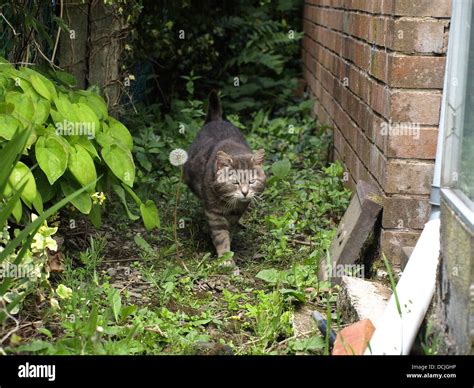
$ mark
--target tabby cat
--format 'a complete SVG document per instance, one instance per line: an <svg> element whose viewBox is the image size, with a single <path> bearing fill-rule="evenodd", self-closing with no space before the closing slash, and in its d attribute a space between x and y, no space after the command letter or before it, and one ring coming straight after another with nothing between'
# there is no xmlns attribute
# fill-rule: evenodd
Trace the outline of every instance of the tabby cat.
<svg viewBox="0 0 474 388"><path fill-rule="evenodd" d="M230 251L231 233L236 227L240 219L252 200L256 200L263 191L265 186L266 177L263 169L264 153L262 148L253 153L240 130L224 119L220 101L216 91L210 91L208 109L205 125L201 128L188 151L188 159L184 166L184 180L196 196L200 198L203 203L206 218L209 225L211 237L219 257ZM235 265L232 259L226 265Z"/></svg>

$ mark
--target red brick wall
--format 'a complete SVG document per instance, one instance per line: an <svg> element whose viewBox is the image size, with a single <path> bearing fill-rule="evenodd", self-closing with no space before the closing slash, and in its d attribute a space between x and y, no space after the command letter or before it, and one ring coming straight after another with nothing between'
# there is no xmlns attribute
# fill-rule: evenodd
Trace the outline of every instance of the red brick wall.
<svg viewBox="0 0 474 388"><path fill-rule="evenodd" d="M432 178L437 136L451 5L451 0L306 0L304 10L304 33L303 48L304 76L316 101L314 110L320 121L334 127L334 145L336 158L343 162L349 174L348 184L352 189L358 180L363 179L377 186L385 194L381 240L382 251L397 264L402 256L402 247L414 245L427 219L430 207L428 201ZM401 131L397 125L406 125Z"/></svg>

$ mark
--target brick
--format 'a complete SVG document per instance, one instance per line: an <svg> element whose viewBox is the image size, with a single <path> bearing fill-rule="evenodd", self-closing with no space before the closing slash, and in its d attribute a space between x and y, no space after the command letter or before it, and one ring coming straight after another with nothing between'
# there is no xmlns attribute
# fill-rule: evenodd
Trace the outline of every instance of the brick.
<svg viewBox="0 0 474 388"><path fill-rule="evenodd" d="M395 266L400 267L403 256L402 248L408 246L414 247L421 233L421 230L400 230L382 229L380 242L381 250L386 256L389 261Z"/></svg>
<svg viewBox="0 0 474 388"><path fill-rule="evenodd" d="M371 117L369 131L369 135L372 142L376 144L379 149L385 152L386 148L386 144L389 136L384 136L381 131L382 123L387 121L381 119L378 115L372 114Z"/></svg>
<svg viewBox="0 0 474 388"><path fill-rule="evenodd" d="M333 350L332 355L363 355L375 330L375 328L370 319L365 319L346 327L338 333Z"/></svg>
<svg viewBox="0 0 474 388"><path fill-rule="evenodd" d="M444 73L445 57L415 56L396 55L391 57L390 76L390 85L393 87L420 88L442 89L443 85Z"/></svg>
<svg viewBox="0 0 474 388"><path fill-rule="evenodd" d="M400 52L429 53L446 53L446 38L445 30L450 22L443 20L426 19L404 18L395 20L393 28L393 42L390 47Z"/></svg>
<svg viewBox="0 0 474 388"><path fill-rule="evenodd" d="M343 57L348 60L352 62L361 69L366 70L369 68L370 54L370 46L354 39L350 37L345 36L343 41L342 52Z"/></svg>
<svg viewBox="0 0 474 388"><path fill-rule="evenodd" d="M377 1L357 0L346 0L345 3L345 8L348 10L352 10L363 11L371 13L375 12L376 2Z"/></svg>
<svg viewBox="0 0 474 388"><path fill-rule="evenodd" d="M395 133L384 135L380 127L378 129L382 136L386 137L387 141L386 155L389 157L404 158L429 159L434 159L436 154L436 150L438 131L438 127L415 127L410 130L399 130L397 135Z"/></svg>
<svg viewBox="0 0 474 388"><path fill-rule="evenodd" d="M451 0L396 0L394 3L394 7L393 9L394 15L411 16L417 16L446 17L450 17L451 13Z"/></svg>
<svg viewBox="0 0 474 388"><path fill-rule="evenodd" d="M387 85L380 84L373 80L374 79L368 78L370 94L370 105L372 109L384 117L388 118L390 114L390 110L391 100L390 91Z"/></svg>
<svg viewBox="0 0 474 388"><path fill-rule="evenodd" d="M370 64L370 74L387 84L389 83L389 79L390 75L389 70L390 60L389 53L385 51L382 51L378 49L372 49L370 53L371 53Z"/></svg>
<svg viewBox="0 0 474 388"><path fill-rule="evenodd" d="M432 182L434 165L432 162L426 162L397 159L388 159L386 167L386 174L382 186L387 194L393 193L396 194L429 194L430 192Z"/></svg>
<svg viewBox="0 0 474 388"><path fill-rule="evenodd" d="M393 20L386 17L375 16L371 18L369 26L369 42L374 43L380 46L388 47L392 47L393 37Z"/></svg>
<svg viewBox="0 0 474 388"><path fill-rule="evenodd" d="M407 122L430 125L438 125L439 121L441 98L441 93L432 91L406 91L398 89L399 90L392 91L390 98L390 116L393 122Z"/></svg>
<svg viewBox="0 0 474 388"><path fill-rule="evenodd" d="M390 229L423 229L424 225L428 219L431 207L428 196L424 197L397 196L384 197L384 207L382 221L382 227Z"/></svg>
<svg viewBox="0 0 474 388"><path fill-rule="evenodd" d="M378 182L380 182L383 188L382 182L383 184L386 174L386 169L387 161L382 152L378 148L373 143L370 148L369 169L373 175L374 175Z"/></svg>

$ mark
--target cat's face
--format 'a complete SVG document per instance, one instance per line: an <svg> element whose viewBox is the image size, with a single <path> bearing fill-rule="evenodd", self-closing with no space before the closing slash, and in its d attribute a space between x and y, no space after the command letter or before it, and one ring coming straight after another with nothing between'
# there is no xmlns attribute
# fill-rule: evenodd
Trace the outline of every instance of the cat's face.
<svg viewBox="0 0 474 388"><path fill-rule="evenodd" d="M231 204L244 203L259 199L259 195L264 191L266 178L263 168L264 150L260 149L253 154L239 155L229 155L222 151L218 151L216 157L216 173L214 186L218 194L227 202Z"/></svg>

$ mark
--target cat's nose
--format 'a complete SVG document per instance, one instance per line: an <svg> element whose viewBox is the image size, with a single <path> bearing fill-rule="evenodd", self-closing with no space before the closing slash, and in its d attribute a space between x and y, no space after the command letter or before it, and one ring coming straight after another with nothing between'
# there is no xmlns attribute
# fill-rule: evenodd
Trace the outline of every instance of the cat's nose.
<svg viewBox="0 0 474 388"><path fill-rule="evenodd" d="M246 197L249 191L248 187L243 187L242 186L241 191L244 197Z"/></svg>

